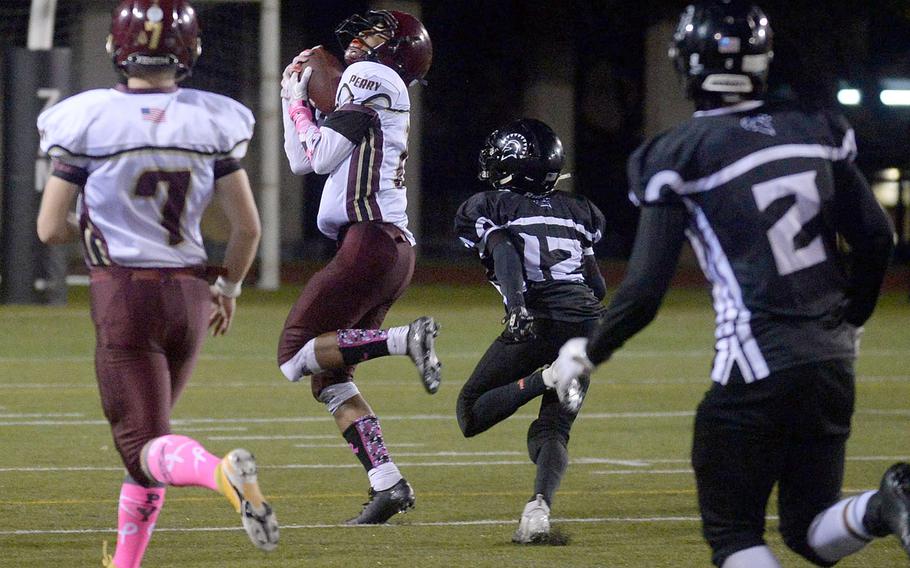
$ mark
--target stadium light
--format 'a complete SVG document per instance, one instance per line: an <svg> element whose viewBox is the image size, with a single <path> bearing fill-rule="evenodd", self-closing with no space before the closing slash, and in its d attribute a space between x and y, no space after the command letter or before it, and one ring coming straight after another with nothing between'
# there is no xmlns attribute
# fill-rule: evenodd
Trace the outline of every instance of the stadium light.
<svg viewBox="0 0 910 568"><path fill-rule="evenodd" d="M880 99L883 104L887 106L910 106L910 89L886 89L881 91L880 95Z"/></svg>
<svg viewBox="0 0 910 568"><path fill-rule="evenodd" d="M846 106L856 106L860 104L862 100L862 94L860 90L851 88L844 88L837 91L837 98L839 103Z"/></svg>

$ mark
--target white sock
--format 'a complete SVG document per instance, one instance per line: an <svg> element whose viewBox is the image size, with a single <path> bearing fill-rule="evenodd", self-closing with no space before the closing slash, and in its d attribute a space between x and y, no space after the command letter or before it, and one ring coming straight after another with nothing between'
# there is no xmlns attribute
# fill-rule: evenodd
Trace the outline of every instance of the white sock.
<svg viewBox="0 0 910 568"><path fill-rule="evenodd" d="M765 545L761 545L738 551L727 558L721 568L781 568L781 565L769 548Z"/></svg>
<svg viewBox="0 0 910 568"><path fill-rule="evenodd" d="M870 491L840 501L816 516L808 531L807 542L820 557L831 562L837 561L862 549L873 537L863 525L862 521L869 500L876 492Z"/></svg>
<svg viewBox="0 0 910 568"><path fill-rule="evenodd" d="M387 340L387 345L390 355L407 355L407 339L409 328L409 326L395 326L397 327L392 327L387 330L388 337Z"/></svg>
<svg viewBox="0 0 910 568"><path fill-rule="evenodd" d="M316 361L315 348L315 343L316 339L311 339L289 360L280 366L280 369L287 379L293 382L297 382L304 376L317 373L323 370Z"/></svg>
<svg viewBox="0 0 910 568"><path fill-rule="evenodd" d="M390 488L400 481L403 477L395 464L391 461L382 464L372 469L368 473L369 480L371 486L374 491L382 491Z"/></svg>
<svg viewBox="0 0 910 568"><path fill-rule="evenodd" d="M555 372L552 365L550 365L543 369L542 374L542 379L546 387L551 389L555 388L557 378Z"/></svg>

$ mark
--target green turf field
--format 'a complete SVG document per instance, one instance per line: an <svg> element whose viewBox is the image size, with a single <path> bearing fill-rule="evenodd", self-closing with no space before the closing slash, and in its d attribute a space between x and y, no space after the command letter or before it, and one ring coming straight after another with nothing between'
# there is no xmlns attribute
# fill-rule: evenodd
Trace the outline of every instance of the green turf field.
<svg viewBox="0 0 910 568"><path fill-rule="evenodd" d="M444 326L438 342L445 380L437 396L426 395L407 359L386 359L366 363L358 370L358 384L380 417L391 454L417 491L417 508L382 527L340 527L335 525L358 512L369 488L363 471L306 385L287 383L274 363L277 337L296 292L292 288L273 294L245 291L231 335L209 341L194 378L174 414L174 430L197 438L216 454L244 445L258 455L263 488L275 507L283 530L279 550L267 556L253 548L239 527L239 519L221 497L201 489L171 488L144 565L148 567L371 566L542 566L678 567L709 566L708 548L701 540L692 475L688 461L693 411L708 383L714 317L705 291L673 292L655 323L597 372L571 441L571 465L552 512L554 526L572 538L569 547L511 545L510 538L532 486L534 472L526 456L525 431L536 409L534 402L504 423L472 440L463 440L453 414L458 389L489 342L498 334L501 309L492 287L413 287L388 316L387 324L402 324L423 313L435 315ZM123 474L101 411L93 376L93 334L83 290L76 290L68 308L0 306L0 567L100 566L101 541L114 542L118 491ZM845 491L854 492L876 487L880 474L892 461L910 459L910 308L904 295L888 295L867 327L859 366L858 405L848 455ZM839 566L862 568L908 566L894 538L879 540ZM808 565L782 547L773 505L769 511L769 542L786 567Z"/></svg>

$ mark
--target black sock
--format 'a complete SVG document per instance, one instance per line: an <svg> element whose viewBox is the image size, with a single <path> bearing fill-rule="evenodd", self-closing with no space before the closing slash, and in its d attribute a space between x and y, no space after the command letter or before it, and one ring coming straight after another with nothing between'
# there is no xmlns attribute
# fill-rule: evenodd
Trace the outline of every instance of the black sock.
<svg viewBox="0 0 910 568"><path fill-rule="evenodd" d="M389 355L388 341L388 331L379 329L344 329L337 331L338 347L346 365L354 365L375 358Z"/></svg>
<svg viewBox="0 0 910 568"><path fill-rule="evenodd" d="M551 438L542 444L538 453L536 462L537 468L535 483L535 494L541 494L549 505L553 502L554 495L560 484L568 464L568 452L566 447L559 439Z"/></svg>
<svg viewBox="0 0 910 568"><path fill-rule="evenodd" d="M367 472L384 463L390 462L391 459L385 446L378 417L372 415L368 415L358 419L347 428L343 434L344 439L348 442L351 449L358 458Z"/></svg>
<svg viewBox="0 0 910 568"><path fill-rule="evenodd" d="M881 510L882 506L880 493L876 492L868 501L862 521L865 529L872 535L878 537L883 537L892 533L887 525L881 518Z"/></svg>
<svg viewBox="0 0 910 568"><path fill-rule="evenodd" d="M482 432L512 415L523 405L546 392L546 387L539 371L535 371L530 376L497 388L487 391L476 400L471 411L475 433Z"/></svg>

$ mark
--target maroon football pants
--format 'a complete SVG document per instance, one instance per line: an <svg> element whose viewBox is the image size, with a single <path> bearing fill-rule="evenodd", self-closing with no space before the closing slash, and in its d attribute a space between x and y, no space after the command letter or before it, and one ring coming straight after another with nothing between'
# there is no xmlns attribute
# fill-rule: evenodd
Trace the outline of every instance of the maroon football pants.
<svg viewBox="0 0 910 568"><path fill-rule="evenodd" d="M204 270L188 269L145 269L107 268L92 271L90 291L92 316L96 330L96 374L104 412L111 426L115 444L130 475L140 484L147 486L153 482L141 470L140 453L143 446L152 439L170 433L170 413L189 378L204 340L212 307L209 286L204 277Z"/></svg>
<svg viewBox="0 0 910 568"><path fill-rule="evenodd" d="M288 316L278 345L278 360L279 366L292 358L308 341L324 333L340 329L376 329L380 327L390 307L405 291L413 274L415 259L413 248L400 229L391 224L376 222L361 222L349 225L340 237L338 250L332 260L308 281ZM312 394L318 399L319 393L327 386L353 380L353 366L316 373L311 379Z"/></svg>

